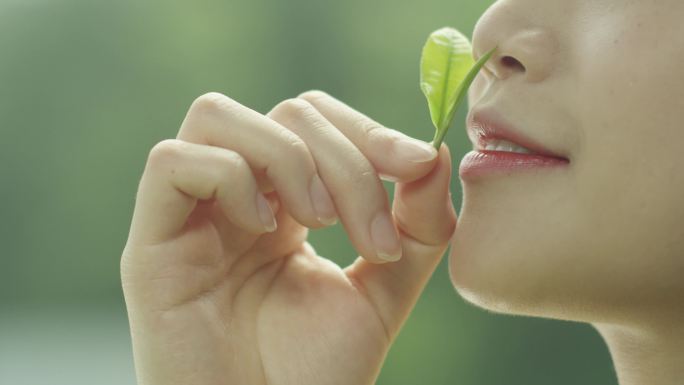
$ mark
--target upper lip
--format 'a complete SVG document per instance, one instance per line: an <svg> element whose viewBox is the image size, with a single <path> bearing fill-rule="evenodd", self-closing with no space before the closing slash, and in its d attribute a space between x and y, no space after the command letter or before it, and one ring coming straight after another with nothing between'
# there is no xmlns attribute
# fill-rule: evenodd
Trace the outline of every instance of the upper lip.
<svg viewBox="0 0 684 385"><path fill-rule="evenodd" d="M491 110L472 109L467 117L467 133L476 150L481 150L485 148L488 141L499 139L503 139L514 143L530 150L535 154L559 158L568 159L564 156L556 153L546 148L536 141L525 135L519 130L504 120L495 112Z"/></svg>

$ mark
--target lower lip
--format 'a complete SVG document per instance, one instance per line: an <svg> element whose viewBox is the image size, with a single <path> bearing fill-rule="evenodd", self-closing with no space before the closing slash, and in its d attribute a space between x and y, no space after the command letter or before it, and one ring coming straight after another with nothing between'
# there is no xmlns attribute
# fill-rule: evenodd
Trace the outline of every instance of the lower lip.
<svg viewBox="0 0 684 385"><path fill-rule="evenodd" d="M556 167L566 167L569 163L568 159L538 155L499 151L482 150L480 151L471 151L465 155L460 164L459 173L462 178L466 178L487 175L504 172L512 172L533 169Z"/></svg>

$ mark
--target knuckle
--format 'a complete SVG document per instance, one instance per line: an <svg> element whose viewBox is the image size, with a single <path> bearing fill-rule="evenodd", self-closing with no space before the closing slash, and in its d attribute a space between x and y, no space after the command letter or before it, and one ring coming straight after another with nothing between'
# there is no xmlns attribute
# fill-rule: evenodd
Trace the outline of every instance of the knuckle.
<svg viewBox="0 0 684 385"><path fill-rule="evenodd" d="M183 141L176 139L165 139L154 145L150 151L148 158L148 163L155 166L160 165L167 164L173 160L178 158L179 154L184 151L185 144Z"/></svg>
<svg viewBox="0 0 684 385"><path fill-rule="evenodd" d="M326 92L319 90L308 90L298 95L297 98L308 100L313 100L322 99L330 97Z"/></svg>
<svg viewBox="0 0 684 385"><path fill-rule="evenodd" d="M292 137L285 140L288 146L289 152L293 153L297 156L303 158L309 158L309 151L308 147L304 141L300 138L293 134Z"/></svg>
<svg viewBox="0 0 684 385"><path fill-rule="evenodd" d="M297 119L305 119L309 118L315 114L315 111L313 107L308 101L302 99L293 98L287 99L281 102L273 108L272 114L279 119L287 121L291 121Z"/></svg>
<svg viewBox="0 0 684 385"><path fill-rule="evenodd" d="M224 197L231 196L244 197L250 184L248 183L253 177L251 170L246 160L237 152L225 150L216 156L216 167L214 167L212 177L215 181L217 188L216 195ZM231 204L230 199L225 203Z"/></svg>
<svg viewBox="0 0 684 385"><path fill-rule="evenodd" d="M366 162L364 162L359 165L355 165L354 167L344 167L340 174L341 180L345 181L346 188L353 192L368 191L368 187L377 185L379 178L377 173L371 165Z"/></svg>
<svg viewBox="0 0 684 385"><path fill-rule="evenodd" d="M308 147L305 142L295 135L291 135L286 135L286 137L282 142L278 144L277 149L271 155L271 161L269 161L269 165L266 170L267 175L272 178L276 177L276 174L285 174L292 175L304 173L305 174L310 173L316 169Z"/></svg>
<svg viewBox="0 0 684 385"><path fill-rule="evenodd" d="M389 133L387 128L371 119L365 117L361 117L354 120L352 124L353 128L363 133L370 140L382 139L386 137Z"/></svg>
<svg viewBox="0 0 684 385"><path fill-rule="evenodd" d="M219 111L233 111L237 108L237 104L234 100L223 94L216 92L208 92L196 98L193 102L190 111L202 113L215 113Z"/></svg>
<svg viewBox="0 0 684 385"><path fill-rule="evenodd" d="M236 152L228 150L223 150L215 157L219 170L225 176L225 169L233 169L237 170L241 168L246 165L246 161L241 155Z"/></svg>
<svg viewBox="0 0 684 385"><path fill-rule="evenodd" d="M281 159L287 159L296 164L296 167L300 168L305 170L310 168L311 162L310 154L309 149L305 142L300 138L295 135L288 135L288 137L285 141L285 148L284 146L285 156Z"/></svg>

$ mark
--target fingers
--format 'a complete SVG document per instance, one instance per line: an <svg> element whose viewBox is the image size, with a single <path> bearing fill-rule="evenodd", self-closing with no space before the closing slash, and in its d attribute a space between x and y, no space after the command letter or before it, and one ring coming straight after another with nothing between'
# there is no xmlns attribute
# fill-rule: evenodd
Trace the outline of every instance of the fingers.
<svg viewBox="0 0 684 385"><path fill-rule="evenodd" d="M455 229L456 221L456 214L453 207L449 190L451 175L451 155L447 145L443 142L440 148L440 157L438 163L429 176L412 183L400 183L396 185L393 207L394 214L398 225L404 234L420 243L427 245L442 245L447 243Z"/></svg>
<svg viewBox="0 0 684 385"><path fill-rule="evenodd" d="M296 135L276 122L259 113L240 104L228 97L218 93L209 93L198 98L191 106L178 134L178 139L186 141L220 147L237 152L245 159L258 179L262 176L266 176L291 215L300 223L306 226L316 228L330 223L336 216L329 193L321 180L306 143Z"/></svg>
<svg viewBox="0 0 684 385"><path fill-rule="evenodd" d="M302 93L298 97L309 102L334 126L354 144L371 163L384 180L409 182L425 175L434 167L437 152L432 145L410 137L396 130L385 127L324 92L317 90L313 90Z"/></svg>
<svg viewBox="0 0 684 385"><path fill-rule="evenodd" d="M451 175L451 158L447 145L443 143L440 148L438 163L428 175L414 182L397 184L393 206L394 215L402 236L403 257L399 261L386 264L371 264L359 258L345 270L348 275L376 306L388 330L397 331L406 318L444 253L456 226L456 216L449 191L449 186Z"/></svg>
<svg viewBox="0 0 684 385"><path fill-rule="evenodd" d="M313 158L319 173L331 196L341 221L350 237L351 242L363 257L371 261L380 262L390 259L394 260L400 257L401 253L398 233L391 216L387 194L373 166L352 142L346 137L309 103L302 99L287 99L273 108L267 116L293 132L306 143Z"/></svg>
<svg viewBox="0 0 684 385"><path fill-rule="evenodd" d="M262 194L258 191L256 181L248 165L241 155L235 152L221 148L168 139L157 144L151 151L139 186L131 233L138 237L135 241L151 244L161 242L177 234L183 227L198 201L215 198L227 218L241 228L256 234L275 230L275 223L272 210Z"/></svg>

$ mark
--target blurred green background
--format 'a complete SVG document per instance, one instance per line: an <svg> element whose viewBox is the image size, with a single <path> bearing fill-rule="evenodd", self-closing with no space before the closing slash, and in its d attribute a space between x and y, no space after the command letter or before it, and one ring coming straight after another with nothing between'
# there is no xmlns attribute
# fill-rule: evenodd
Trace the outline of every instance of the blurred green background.
<svg viewBox="0 0 684 385"><path fill-rule="evenodd" d="M418 86L419 54L428 33L447 24L470 34L477 19L492 1L424 0L420 2L372 1L254 0L174 2L130 0L0 0L0 122L1 229L2 257L0 261L0 384L131 384L135 383L125 309L119 282L119 258L126 239L138 181L149 149L163 138L173 137L193 98L208 91L219 91L264 114L280 101L312 88L323 89L379 122L428 141L433 133L425 100ZM592 327L584 324L492 314L462 301L450 284L444 259L388 356L378 384L617 384L606 346ZM340 224L333 228L311 231L311 242L322 255L337 254L342 265L356 257ZM469 147L463 128L463 107L447 139L456 162ZM460 207L460 184L456 173L452 187L456 208Z"/></svg>

